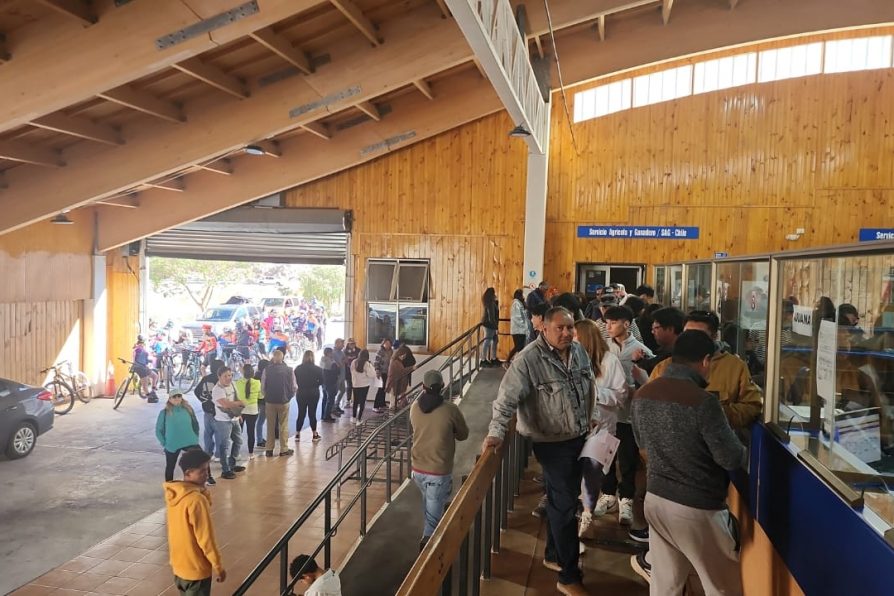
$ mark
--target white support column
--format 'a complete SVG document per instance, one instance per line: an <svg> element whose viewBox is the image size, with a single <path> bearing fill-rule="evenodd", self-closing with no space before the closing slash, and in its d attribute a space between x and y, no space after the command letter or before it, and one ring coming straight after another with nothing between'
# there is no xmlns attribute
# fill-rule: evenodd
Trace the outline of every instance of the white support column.
<svg viewBox="0 0 894 596"><path fill-rule="evenodd" d="M149 328L148 324L149 320L148 311L149 281L149 268L145 250L146 248L146 242L141 239L139 254L139 276L140 290L139 294L140 298L139 311L140 330L143 334L147 333ZM160 329L166 321L158 323Z"/></svg>
<svg viewBox="0 0 894 596"><path fill-rule="evenodd" d="M535 288L544 278L545 227L546 219L547 186L549 155L549 119L547 121L542 154L533 150L529 150L527 161L527 174L523 273L522 285L529 290Z"/></svg>
<svg viewBox="0 0 894 596"><path fill-rule="evenodd" d="M349 232L347 236L345 262L346 271L345 286L344 338L354 337L354 329L353 325L354 319L354 315L353 311L354 305L354 286L355 282L354 259L352 252L352 236Z"/></svg>
<svg viewBox="0 0 894 596"><path fill-rule="evenodd" d="M102 255L92 255L92 279L91 298L84 301L83 319L84 355L83 369L93 384L94 394L103 394L107 372L107 350L108 308L106 274L106 257Z"/></svg>

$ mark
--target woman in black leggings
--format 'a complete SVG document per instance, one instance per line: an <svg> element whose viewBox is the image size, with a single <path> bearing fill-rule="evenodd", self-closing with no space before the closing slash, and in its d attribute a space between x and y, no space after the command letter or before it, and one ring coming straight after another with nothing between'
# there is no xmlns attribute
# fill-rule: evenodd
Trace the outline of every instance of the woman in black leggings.
<svg viewBox="0 0 894 596"><path fill-rule="evenodd" d="M314 352L308 349L303 356L302 362L294 371L297 387L298 417L296 423L296 444L300 438L300 434L306 416L308 416L313 434L313 441L318 442L321 438L317 431L317 418L316 414L320 396L320 388L323 383L323 370L314 363Z"/></svg>
<svg viewBox="0 0 894 596"><path fill-rule="evenodd" d="M370 356L368 350L362 350L356 360L351 364L352 386L353 402L352 406L353 424L360 424L365 407L370 387L376 380L376 373L373 365L369 362Z"/></svg>
<svg viewBox="0 0 894 596"><path fill-rule="evenodd" d="M245 404L241 416L242 420L240 424L247 433L247 446L250 460L253 456L256 441L256 429L259 410L259 401L261 393L261 384L259 380L253 378L255 372L251 364L245 364L242 370L243 378L234 382L237 398Z"/></svg>

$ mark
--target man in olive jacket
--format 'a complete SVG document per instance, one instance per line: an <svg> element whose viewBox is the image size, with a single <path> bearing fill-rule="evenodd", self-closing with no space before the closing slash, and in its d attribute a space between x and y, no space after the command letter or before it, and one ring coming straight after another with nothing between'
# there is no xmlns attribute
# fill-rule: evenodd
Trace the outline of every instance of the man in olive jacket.
<svg viewBox="0 0 894 596"><path fill-rule="evenodd" d="M428 370L423 377L424 393L411 405L410 420L413 429L412 458L412 477L423 495L424 527L420 550L424 547L444 513L444 507L452 492L452 473L456 442L468 439L469 430L463 415L455 404L443 401L444 379L438 370Z"/></svg>
<svg viewBox="0 0 894 596"><path fill-rule="evenodd" d="M517 430L521 435L532 439L534 452L541 465L547 491L548 503L546 509L548 528L544 565L551 569L560 569L557 588L560 593L573 596L585 594L578 562L579 558L576 512L582 472L579 456L590 428L594 395L593 375L589 357L583 347L574 341L574 318L566 308L555 307L546 312L541 336L516 355L502 380L493 408L492 420L482 450L501 447L511 417L517 413Z"/></svg>

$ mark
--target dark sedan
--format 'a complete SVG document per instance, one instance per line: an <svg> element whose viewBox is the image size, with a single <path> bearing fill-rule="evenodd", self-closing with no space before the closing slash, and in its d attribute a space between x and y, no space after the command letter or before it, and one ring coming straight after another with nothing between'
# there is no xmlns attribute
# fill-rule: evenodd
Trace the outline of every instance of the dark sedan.
<svg viewBox="0 0 894 596"><path fill-rule="evenodd" d="M38 437L52 428L54 420L52 395L43 388L29 386L0 377L0 447L11 460L27 456L33 450Z"/></svg>

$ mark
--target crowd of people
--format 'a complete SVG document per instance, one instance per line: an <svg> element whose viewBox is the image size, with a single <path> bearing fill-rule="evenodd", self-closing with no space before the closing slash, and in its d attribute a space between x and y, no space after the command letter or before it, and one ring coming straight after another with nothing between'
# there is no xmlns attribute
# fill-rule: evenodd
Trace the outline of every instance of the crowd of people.
<svg viewBox="0 0 894 596"><path fill-rule="evenodd" d="M615 512L632 539L650 548L630 558L633 569L651 584L652 595L681 594L693 569L708 594L741 594L742 588L739 566L737 521L725 505L729 472L745 465L746 449L736 434L757 420L762 408L762 394L744 358L733 354L722 340L719 316L707 310L684 311L655 304L653 288L643 285L629 295L622 287L602 287L588 304L579 295L550 293L546 283L528 293L515 292L510 310L510 331L513 341L483 449L500 448L511 418L517 415L517 432L530 439L543 472L544 494L535 514L546 518L548 529L543 565L558 573L557 591L571 595L586 594L579 565L579 539L594 537L596 518ZM482 325L495 319L496 295L490 287L483 297ZM614 445L615 452L608 462L594 459L592 445ZM495 345L483 358L495 365Z"/></svg>

